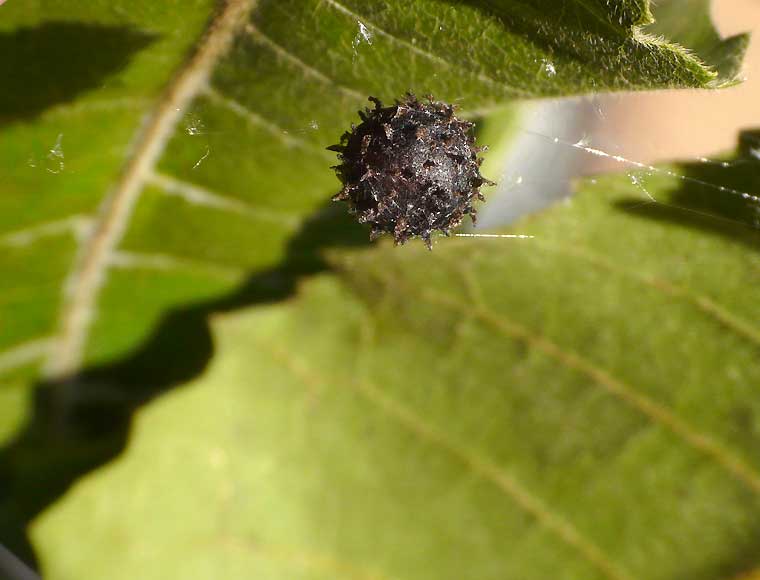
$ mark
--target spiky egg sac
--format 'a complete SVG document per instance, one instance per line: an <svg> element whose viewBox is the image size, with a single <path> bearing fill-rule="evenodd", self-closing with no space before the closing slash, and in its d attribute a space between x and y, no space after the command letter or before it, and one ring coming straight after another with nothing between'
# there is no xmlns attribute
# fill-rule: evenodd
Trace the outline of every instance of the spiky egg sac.
<svg viewBox="0 0 760 580"><path fill-rule="evenodd" d="M358 222L370 224L372 240L383 234L393 235L396 244L403 244L411 238L419 237L431 248L431 234L437 230L447 235L469 214L474 224L476 216L475 200L485 200L479 189L483 184L494 184L480 174L482 159L477 156L484 148L474 146L473 123L456 118L452 105L430 99L422 103L411 93L391 107L384 107L378 98L368 97L376 106L358 112L363 122L343 134L339 144L327 148L339 153L340 164L333 168L344 186L332 200L348 202L350 212L356 215Z"/></svg>

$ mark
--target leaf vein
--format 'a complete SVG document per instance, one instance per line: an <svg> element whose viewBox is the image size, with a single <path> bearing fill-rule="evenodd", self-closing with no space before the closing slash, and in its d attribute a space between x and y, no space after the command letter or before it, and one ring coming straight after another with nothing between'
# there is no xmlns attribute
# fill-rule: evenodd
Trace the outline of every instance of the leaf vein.
<svg viewBox="0 0 760 580"><path fill-rule="evenodd" d="M698 431L666 407L649 398L593 362L537 333L482 306L471 306L463 304L457 300L425 289L418 295L434 304L451 308L463 314L470 314L509 338L519 341L532 348L545 354L563 366L588 377L596 384L612 395L635 409L654 422L678 436L687 444L719 465L754 493L760 494L760 476L751 465L709 435Z"/></svg>
<svg viewBox="0 0 760 580"><path fill-rule="evenodd" d="M323 0L336 10L358 21L377 34L388 39L392 42L403 47L413 53L451 69L457 70L471 76L471 72L465 70L460 66L439 56L418 47L406 40L388 32L377 25L369 21L362 15L354 12L341 3L336 0ZM473 76L483 83L508 92L513 96L528 97L535 96L525 91L496 80L480 72L478 72Z"/></svg>
<svg viewBox="0 0 760 580"><path fill-rule="evenodd" d="M50 237L56 237L62 235L73 234L78 241L85 237L91 225L91 220L87 216L81 215L73 215L62 219L50 221L33 225L27 228L10 232L0 237L0 245L16 247L28 246L43 238Z"/></svg>
<svg viewBox="0 0 760 580"><path fill-rule="evenodd" d="M471 449L447 437L410 408L397 400L384 394L377 386L366 380L352 381L340 379L329 381L293 355L292 350L274 346L268 343L259 345L268 350L285 365L294 376L310 388L317 384L321 387L337 383L353 389L365 397L367 401L396 421L425 443L439 447L470 469L472 473L495 486L521 508L532 516L561 540L572 547L603 574L613 580L631 580L631 576L605 554L597 545L587 538L570 522L556 513L530 492L511 474L494 462Z"/></svg>
<svg viewBox="0 0 760 580"><path fill-rule="evenodd" d="M180 197L188 203L226 211L249 217L253 219L267 221L274 225L280 226L284 224L289 228L295 228L301 221L298 215L289 212L260 208L231 197L179 179L162 173L152 172L145 182L156 186L163 194Z"/></svg>
<svg viewBox="0 0 760 580"><path fill-rule="evenodd" d="M669 296L679 298L689 303L705 315L717 321L722 325L738 335L760 346L760 331L754 325L728 310L727 308L706 295L695 293L666 279L653 276L644 275L632 270L619 267L604 256L586 248L561 248L536 239L537 246L546 251L581 260L612 272L618 273Z"/></svg>
<svg viewBox="0 0 760 580"><path fill-rule="evenodd" d="M213 21L195 53L169 86L139 136L133 155L127 162L121 177L96 218L92 232L81 249L80 257L71 276L71 291L67 292L60 316L60 328L56 343L46 363L46 374L51 378L60 379L74 375L80 368L91 323L95 315L96 303L105 279L110 255L119 243L125 232L138 198L147 178L162 154L184 111L208 82L211 71L216 63L227 50L235 34L253 8L257 0L228 0Z"/></svg>
<svg viewBox="0 0 760 580"><path fill-rule="evenodd" d="M168 272L185 270L205 272L215 277L233 281L241 280L247 272L242 268L228 267L209 262L162 253L145 253L120 250L112 253L109 262L110 266L122 269L144 269Z"/></svg>
<svg viewBox="0 0 760 580"><path fill-rule="evenodd" d="M0 375L25 365L42 359L48 354L53 343L52 337L44 337L19 344L1 353L0 354Z"/></svg>
<svg viewBox="0 0 760 580"><path fill-rule="evenodd" d="M280 58L294 65L302 71L305 76L311 77L337 90L352 99L365 100L365 95L351 88L345 86L341 84L321 71L308 64L284 47L280 45L261 31L250 22L246 27L246 31L256 40L261 44L268 48Z"/></svg>
<svg viewBox="0 0 760 580"><path fill-rule="evenodd" d="M333 158L325 149L305 140L289 135L285 130L231 97L224 95L217 89L209 86L204 89L203 93L213 101L223 106L244 119L252 125L257 126L265 130L279 140L287 147L301 148L313 153L317 153L321 156L327 159L333 160Z"/></svg>

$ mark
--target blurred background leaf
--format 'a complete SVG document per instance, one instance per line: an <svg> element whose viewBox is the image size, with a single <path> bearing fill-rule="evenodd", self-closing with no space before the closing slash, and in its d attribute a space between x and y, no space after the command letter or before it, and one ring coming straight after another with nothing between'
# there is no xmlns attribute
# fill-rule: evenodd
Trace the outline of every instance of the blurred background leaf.
<svg viewBox="0 0 760 580"><path fill-rule="evenodd" d="M23 550L22 528L82 474L111 458L123 447L131 411L162 391L200 373L214 352L205 320L210 313L283 298L291 292L297 277L324 269L320 248L361 243L366 234L337 209L323 207L337 186L325 146L335 142L371 93L388 101L409 89L461 104L465 116L477 117L519 99L601 91L714 86L732 81L734 69L719 68L718 76L695 54L644 33L650 9L644 0L613 3L548 0L516 9L504 2L281 0L230 0L217 6L209 0L181 3L100 1L78 6L51 1L5 4L0 22L0 44L24 48L3 65L11 80L5 87L0 138L0 407L0 436L6 444L0 463L0 528L14 550ZM715 50L740 61L745 40L720 40L715 33L697 47L708 64ZM511 123L512 116L498 110L499 123ZM33 392L30 386L42 376L45 383Z"/></svg>
<svg viewBox="0 0 760 580"><path fill-rule="evenodd" d="M724 160L730 167L695 165L663 167L649 173L646 191L660 203L652 203L626 175L585 182L575 200L519 224L534 240L444 240L430 253L420 245L331 252L338 274L313 278L291 302L229 314L214 323L219 352L205 376L140 412L132 443L122 459L85 480L35 524L33 532L48 577L181 578L348 578L703 579L734 578L760 564L760 365L756 364L760 345L760 233L752 227L758 203L708 184L717 175L740 192L760 190L760 162L752 152L760 135L747 132L737 155ZM723 220L700 213L707 199Z"/></svg>

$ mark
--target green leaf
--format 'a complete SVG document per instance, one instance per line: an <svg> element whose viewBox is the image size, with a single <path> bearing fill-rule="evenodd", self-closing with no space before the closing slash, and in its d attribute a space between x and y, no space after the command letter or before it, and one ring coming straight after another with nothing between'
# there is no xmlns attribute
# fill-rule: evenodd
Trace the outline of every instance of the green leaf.
<svg viewBox="0 0 760 580"><path fill-rule="evenodd" d="M421 244L337 253L333 260L340 274L312 279L293 302L231 314L215 322L218 354L205 376L140 413L128 452L120 461L82 482L33 527L47 577L235 578L580 579L727 579L760 565L760 363L760 233L753 226L760 200L747 193L760 190L756 134L747 133L739 156L716 163L657 168L640 175L610 177L585 183L579 196L519 225L519 232L536 236L526 240L442 240L430 253Z"/></svg>
<svg viewBox="0 0 760 580"><path fill-rule="evenodd" d="M410 89L458 102L469 112L491 107L515 98L574 94L591 91L709 86L716 77L695 55L646 35L639 27L651 20L645 0L614 3L546 0L534 5L497 2L426 0L399 2L231 0L214 13L207 35L200 36L200 24L209 12L209 1L198 0L177 13L158 2L127 2L71 8L51 1L43 7L15 3L4 7L2 44L22 45L35 63L33 68L20 57L5 62L16 85L4 92L0 174L6 190L0 202L0 234L6 246L0 272L15 272L3 293L18 296L1 304L0 352L17 349L44 354L49 377L64 377L91 365L108 363L137 348L171 307L224 296L248 274L270 268L284 259L287 241L336 188L329 166L335 157L324 150L345 129L369 93L389 100ZM704 50L723 50L739 60L743 47L720 41L714 31ZM103 62L88 58L96 46L102 46ZM189 49L195 55L184 63L179 58ZM80 231L79 245L69 234Z"/></svg>
<svg viewBox="0 0 760 580"><path fill-rule="evenodd" d="M716 86L729 86L739 81L742 63L742 56L746 50L749 40L748 34L741 34L722 40L716 31L710 16L710 0L667 0L658 4L656 8L656 22L650 27L646 29L649 34L659 35L695 51L703 61L717 72L719 76L712 82Z"/></svg>
<svg viewBox="0 0 760 580"><path fill-rule="evenodd" d="M85 472L113 456L123 446L131 410L201 371L214 352L205 324L206 313L284 298L298 276L323 269L317 248L354 243L367 234L323 206L338 187L325 146L336 142L371 93L389 101L409 89L459 103L465 114L474 116L522 98L566 95L602 91L712 86L719 77L696 54L647 35L641 27L649 21L648 1L555 0L530 3L430 0L237 0L172 3L141 0L79 3L45 0L3 4L0 26L3 84L0 148L0 402L8 401L8 426L0 435L8 443L2 457L0 527L16 532ZM743 46L729 45L714 36L708 46L740 60ZM48 385L32 395L27 386L41 379ZM13 434L27 416L26 430Z"/></svg>

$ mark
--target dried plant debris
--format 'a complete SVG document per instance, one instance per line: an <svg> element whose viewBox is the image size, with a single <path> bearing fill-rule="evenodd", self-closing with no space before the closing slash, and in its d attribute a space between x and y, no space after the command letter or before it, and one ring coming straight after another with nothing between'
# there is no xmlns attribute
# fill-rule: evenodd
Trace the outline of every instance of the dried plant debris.
<svg viewBox="0 0 760 580"><path fill-rule="evenodd" d="M482 176L479 170L482 160L476 155L486 148L474 147L473 124L455 117L454 106L428 98L422 103L411 92L393 106L384 107L378 98L369 97L376 107L359 112L362 123L343 135L340 144L327 148L339 153L340 164L334 168L344 187L332 200L348 202L350 212L356 215L359 222L370 224L372 240L384 233L392 234L397 244L403 244L411 238L420 236L431 249L431 234L436 230L448 235L468 213L475 224L476 211L472 204L475 199L485 200L479 189L484 184L494 184Z"/></svg>

